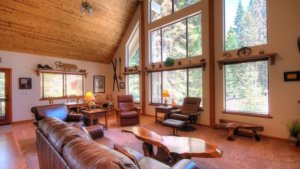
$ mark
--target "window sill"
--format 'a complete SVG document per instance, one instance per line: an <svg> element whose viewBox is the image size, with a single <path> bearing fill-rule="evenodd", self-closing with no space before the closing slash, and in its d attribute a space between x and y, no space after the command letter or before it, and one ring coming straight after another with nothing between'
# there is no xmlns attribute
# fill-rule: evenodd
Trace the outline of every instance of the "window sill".
<svg viewBox="0 0 300 169"><path fill-rule="evenodd" d="M267 115L263 114L256 114L248 112L241 112L227 111L224 110L223 113L226 114L238 115L247 116L255 117L264 118L274 118L269 114L265 114Z"/></svg>

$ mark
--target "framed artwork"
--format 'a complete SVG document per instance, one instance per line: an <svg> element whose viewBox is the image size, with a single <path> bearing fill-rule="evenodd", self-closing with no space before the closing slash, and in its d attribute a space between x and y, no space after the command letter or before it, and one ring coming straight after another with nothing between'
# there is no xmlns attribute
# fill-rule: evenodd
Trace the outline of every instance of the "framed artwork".
<svg viewBox="0 0 300 169"><path fill-rule="evenodd" d="M105 93L105 76L94 75L93 78L93 92L96 93Z"/></svg>
<svg viewBox="0 0 300 169"><path fill-rule="evenodd" d="M125 82L121 82L119 83L120 89L125 89Z"/></svg>
<svg viewBox="0 0 300 169"><path fill-rule="evenodd" d="M293 71L291 72L284 72L284 81L300 81L300 71Z"/></svg>
<svg viewBox="0 0 300 169"><path fill-rule="evenodd" d="M30 78L19 78L19 89L32 89L32 79Z"/></svg>

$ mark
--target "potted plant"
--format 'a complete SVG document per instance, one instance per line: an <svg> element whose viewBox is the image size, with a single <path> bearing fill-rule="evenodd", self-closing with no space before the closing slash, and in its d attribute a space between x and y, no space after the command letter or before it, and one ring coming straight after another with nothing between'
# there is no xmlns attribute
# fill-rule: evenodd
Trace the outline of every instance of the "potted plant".
<svg viewBox="0 0 300 169"><path fill-rule="evenodd" d="M294 141L297 141L299 133L300 133L300 121L296 120L293 120L295 121L291 121L293 122L288 126L290 134L290 139Z"/></svg>

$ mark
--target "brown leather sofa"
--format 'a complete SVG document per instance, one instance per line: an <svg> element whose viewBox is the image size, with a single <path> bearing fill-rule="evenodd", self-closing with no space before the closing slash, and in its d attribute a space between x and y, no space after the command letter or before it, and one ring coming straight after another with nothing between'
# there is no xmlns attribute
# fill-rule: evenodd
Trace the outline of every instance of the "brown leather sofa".
<svg viewBox="0 0 300 169"><path fill-rule="evenodd" d="M40 169L64 169L68 168L73 169L125 169L129 168L132 169L140 168L145 169L170 169L168 168L177 169L195 169L199 168L195 163L187 159L181 160L172 167L170 167L158 161L148 157L145 157L137 152L132 150L139 164L135 163L123 154L110 148L112 144L111 143L103 142L103 134L102 127L94 127L91 131L87 128L80 129L56 118L46 118L39 121L36 131L36 140Z"/></svg>
<svg viewBox="0 0 300 169"><path fill-rule="evenodd" d="M133 96L131 95L120 95L117 97L118 109L116 109L116 110L118 114L120 123L121 126L139 124L140 120L139 121L140 109L134 106L133 100Z"/></svg>
<svg viewBox="0 0 300 169"><path fill-rule="evenodd" d="M60 119L69 123L79 123L79 122L83 124L83 122L84 116L80 114L70 114L68 113L68 109L65 104L51 104L53 105L36 106L31 108L31 112L34 114L35 118L34 124L36 124L37 125L39 120L40 120L47 117L55 117Z"/></svg>

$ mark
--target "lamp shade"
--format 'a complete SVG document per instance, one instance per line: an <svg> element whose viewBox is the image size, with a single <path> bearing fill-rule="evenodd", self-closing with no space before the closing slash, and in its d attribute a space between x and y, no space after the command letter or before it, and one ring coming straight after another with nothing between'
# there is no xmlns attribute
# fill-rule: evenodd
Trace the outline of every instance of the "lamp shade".
<svg viewBox="0 0 300 169"><path fill-rule="evenodd" d="M84 101L90 102L88 101L94 101L95 99L95 98L92 92L88 92L85 94Z"/></svg>
<svg viewBox="0 0 300 169"><path fill-rule="evenodd" d="M170 97L169 91L167 90L163 90L163 97Z"/></svg>

